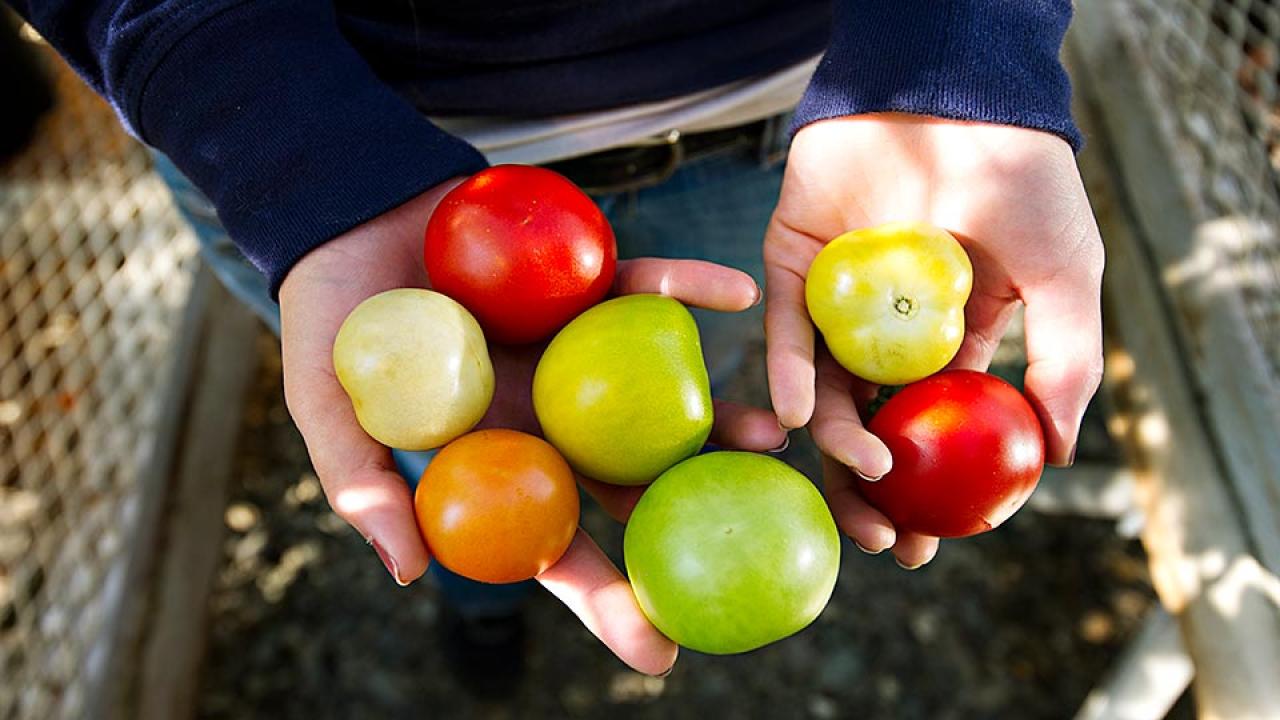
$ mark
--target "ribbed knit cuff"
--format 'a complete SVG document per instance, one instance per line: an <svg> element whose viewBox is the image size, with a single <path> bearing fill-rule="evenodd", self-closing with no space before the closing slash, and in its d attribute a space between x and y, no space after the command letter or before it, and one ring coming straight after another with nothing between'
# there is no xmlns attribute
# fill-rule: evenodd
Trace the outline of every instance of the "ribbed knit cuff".
<svg viewBox="0 0 1280 720"><path fill-rule="evenodd" d="M230 5L202 21L157 57L140 97L137 124L142 138L162 150L213 202L224 225L246 256L268 276L273 298L289 269L311 249L452 177L476 172L487 164L480 152L431 124L375 76L372 70L340 34L332 4L303 0L257 0Z"/></svg>
<svg viewBox="0 0 1280 720"><path fill-rule="evenodd" d="M820 119L879 112L898 112L1019 126L1055 133L1079 151L1083 140L1070 115L1071 84L1058 57L1072 13L1071 0L837 0L831 42L794 117L793 131Z"/></svg>

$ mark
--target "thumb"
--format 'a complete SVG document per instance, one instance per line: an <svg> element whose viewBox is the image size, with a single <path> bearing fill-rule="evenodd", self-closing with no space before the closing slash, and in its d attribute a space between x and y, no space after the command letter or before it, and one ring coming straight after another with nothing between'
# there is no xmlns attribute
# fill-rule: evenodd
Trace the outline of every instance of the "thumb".
<svg viewBox="0 0 1280 720"><path fill-rule="evenodd" d="M389 450L372 439L360 428L349 401L332 375L310 368L291 367L286 359L286 400L295 421L304 438L315 469L330 505L336 513L366 539L397 583L405 586L422 575L429 562L427 549L417 528L413 497L408 485L396 470Z"/></svg>

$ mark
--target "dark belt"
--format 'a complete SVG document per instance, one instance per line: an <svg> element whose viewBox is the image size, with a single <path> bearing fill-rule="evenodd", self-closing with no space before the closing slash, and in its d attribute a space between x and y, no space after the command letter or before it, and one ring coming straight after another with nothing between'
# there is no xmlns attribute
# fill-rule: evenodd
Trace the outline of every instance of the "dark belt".
<svg viewBox="0 0 1280 720"><path fill-rule="evenodd" d="M773 153L766 145L777 126L778 118L770 118L738 126L695 133L682 133L673 130L665 136L640 144L611 149L544 165L566 177L590 194L607 194L651 187L668 179L685 162L732 149L747 148L761 148L762 161L769 160L764 155Z"/></svg>

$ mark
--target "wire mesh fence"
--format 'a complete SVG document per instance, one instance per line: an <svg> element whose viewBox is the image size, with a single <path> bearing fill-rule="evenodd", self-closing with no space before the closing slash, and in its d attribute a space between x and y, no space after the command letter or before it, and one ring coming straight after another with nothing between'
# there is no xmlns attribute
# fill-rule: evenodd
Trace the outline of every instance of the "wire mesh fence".
<svg viewBox="0 0 1280 720"><path fill-rule="evenodd" d="M92 94L61 62L53 61L58 107L42 121L32 147L0 169L0 678L0 719L76 718L91 714L89 694L107 669L108 645L120 610L137 597L125 580L148 465L156 450L167 378L195 269L195 244L151 166L146 150L122 133L110 108Z"/></svg>
<svg viewBox="0 0 1280 720"><path fill-rule="evenodd" d="M1226 263L1224 280L1239 291L1254 339L1267 357L1273 382L1280 383L1280 94L1280 0L1121 0L1139 55L1149 65L1141 69L1157 92L1189 202L1201 223L1225 220L1244 224L1249 230L1233 233L1234 246L1221 249Z"/></svg>

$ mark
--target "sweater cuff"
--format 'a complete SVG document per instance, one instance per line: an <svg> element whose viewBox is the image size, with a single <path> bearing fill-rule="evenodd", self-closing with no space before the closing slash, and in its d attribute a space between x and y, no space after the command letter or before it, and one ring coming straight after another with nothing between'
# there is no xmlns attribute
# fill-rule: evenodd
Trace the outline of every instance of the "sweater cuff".
<svg viewBox="0 0 1280 720"><path fill-rule="evenodd" d="M267 275L273 299L289 269L306 253L330 239L397 206L452 177L474 173L487 165L479 151L434 126L384 84L340 34L332 4L307 0L256 0L232 4L204 19L158 54L135 108L140 137L161 150L211 199L224 226L243 253Z"/></svg>
<svg viewBox="0 0 1280 720"><path fill-rule="evenodd" d="M881 112L900 112L954 119L1020 126L1057 134L1078 151L1083 140L1070 115L1070 81L1058 57L1072 13L1071 0L837 0L830 44L796 112L792 130L826 118Z"/></svg>

